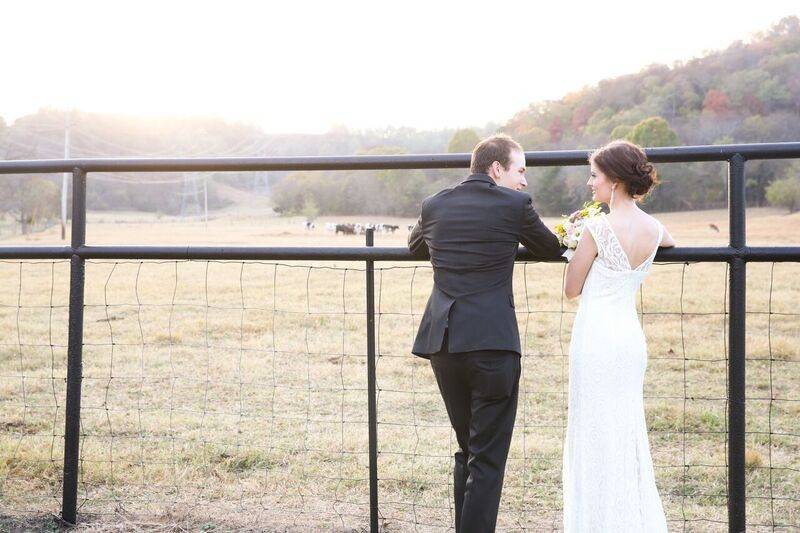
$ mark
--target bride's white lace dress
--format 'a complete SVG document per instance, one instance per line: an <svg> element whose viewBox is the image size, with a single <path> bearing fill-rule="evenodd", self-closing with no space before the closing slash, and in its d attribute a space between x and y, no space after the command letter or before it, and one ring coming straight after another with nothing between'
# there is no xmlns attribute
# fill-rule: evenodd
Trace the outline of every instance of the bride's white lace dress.
<svg viewBox="0 0 800 533"><path fill-rule="evenodd" d="M573 327L569 353L569 388L568 421L563 457L564 528L566 533L654 533L667 531L666 520L655 482L643 406L643 387L647 358L646 341L640 325L635 303L637 291L651 266L663 234L663 227L659 224L658 238L652 254L639 266L632 268L605 214L588 219L586 226L596 242L598 253L585 281Z"/></svg>

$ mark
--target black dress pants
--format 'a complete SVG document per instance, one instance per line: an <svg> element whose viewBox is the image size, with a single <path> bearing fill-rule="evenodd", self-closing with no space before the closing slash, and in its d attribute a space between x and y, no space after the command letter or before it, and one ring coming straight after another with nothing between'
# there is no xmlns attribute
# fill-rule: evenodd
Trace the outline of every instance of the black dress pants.
<svg viewBox="0 0 800 533"><path fill-rule="evenodd" d="M442 350L429 358L452 426L456 434L459 450L455 453L454 478L455 533L489 533L495 530L506 462L516 414L520 373L520 355L515 352L494 350L457 353L449 353L447 349L447 332L445 332Z"/></svg>

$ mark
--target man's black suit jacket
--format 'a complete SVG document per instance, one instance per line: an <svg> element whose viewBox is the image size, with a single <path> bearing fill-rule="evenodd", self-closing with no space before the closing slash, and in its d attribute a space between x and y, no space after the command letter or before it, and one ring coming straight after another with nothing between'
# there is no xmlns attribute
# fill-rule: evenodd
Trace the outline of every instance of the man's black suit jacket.
<svg viewBox="0 0 800 533"><path fill-rule="evenodd" d="M518 327L515 313L512 284L514 263L519 242L541 258L560 258L562 250L555 235L543 224L533 208L531 197L526 193L499 186L487 174L473 174L458 186L443 190L423 201L421 214L409 237L409 248L414 255L429 252L434 274L434 286L422 318L412 351L416 355L427 357L441 350L445 329L448 329L449 353L482 350L503 350L521 353Z"/></svg>

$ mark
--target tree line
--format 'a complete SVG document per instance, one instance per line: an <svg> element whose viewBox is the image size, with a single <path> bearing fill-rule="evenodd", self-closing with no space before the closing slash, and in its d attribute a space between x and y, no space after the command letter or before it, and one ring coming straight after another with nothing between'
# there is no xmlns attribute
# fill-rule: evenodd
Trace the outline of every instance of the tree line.
<svg viewBox="0 0 800 533"><path fill-rule="evenodd" d="M615 139L625 138L645 147L791 141L800 141L800 19L789 16L747 43L735 42L727 49L671 66L653 65L635 74L605 80L557 100L533 103L497 129L513 136L528 150L590 149ZM395 171L381 174L374 181L361 174L328 174L314 178L305 173L288 174L275 190L275 205L288 212L347 214L367 211L414 216L423 197L457 181L464 173ZM644 203L651 212L719 208L727 206L727 167L721 163L658 164L661 183ZM747 166L747 199L749 206L780 205L792 211L800 209L800 166L789 161L752 161ZM581 167L531 169L529 182L538 209L547 216L567 213L587 199L587 168ZM470 128L454 131L449 141L437 151L469 152L486 132ZM402 146L373 147L373 153L402 153Z"/></svg>

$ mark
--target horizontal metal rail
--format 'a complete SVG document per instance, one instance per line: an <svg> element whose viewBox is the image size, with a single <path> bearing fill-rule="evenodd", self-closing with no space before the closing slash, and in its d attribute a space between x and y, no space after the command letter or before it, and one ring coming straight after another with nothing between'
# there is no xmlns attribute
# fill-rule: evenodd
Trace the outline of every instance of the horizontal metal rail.
<svg viewBox="0 0 800 533"><path fill-rule="evenodd" d="M92 158L49 160L24 160L0 161L0 174L45 173L71 172L77 168L87 173L96 172L244 171L346 170L414 169L469 168L471 154L429 154L423 155L324 156L303 157L231 157L173 158ZM645 150L651 162L682 162L727 161L737 154L747 159L783 159L800 157L800 142L776 143L688 146L649 148ZM530 166L578 166L587 164L588 150L526 152L526 164Z"/></svg>
<svg viewBox="0 0 800 533"><path fill-rule="evenodd" d="M389 261L393 262L426 261L430 258L426 255L412 255L406 248L394 247L268 247L246 246L200 246L86 245L73 249L67 246L0 246L0 259L16 260L21 259L67 259L74 255L86 259L194 260L223 260L346 261ZM659 250L655 262L726 262L736 258L749 262L800 262L800 247L747 247L740 249L725 247L684 247ZM538 257L524 248L520 248L516 260L522 261L561 262L557 260Z"/></svg>

